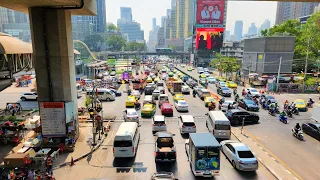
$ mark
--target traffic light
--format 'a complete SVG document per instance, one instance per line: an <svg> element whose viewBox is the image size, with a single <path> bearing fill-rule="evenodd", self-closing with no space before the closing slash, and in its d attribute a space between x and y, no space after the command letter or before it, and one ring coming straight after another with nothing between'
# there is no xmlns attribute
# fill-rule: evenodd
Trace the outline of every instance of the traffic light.
<svg viewBox="0 0 320 180"><path fill-rule="evenodd" d="M94 109L92 108L88 108L89 114L91 119L92 118L93 120L94 116Z"/></svg>

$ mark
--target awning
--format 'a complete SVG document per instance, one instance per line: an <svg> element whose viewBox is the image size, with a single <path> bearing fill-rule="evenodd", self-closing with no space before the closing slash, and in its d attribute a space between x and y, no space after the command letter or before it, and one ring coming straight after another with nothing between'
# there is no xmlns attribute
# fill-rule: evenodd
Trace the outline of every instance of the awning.
<svg viewBox="0 0 320 180"><path fill-rule="evenodd" d="M3 33L0 32L0 54L29 54L33 53L32 44L30 43L28 43L11 36L11 35ZM74 54L78 54L77 55L81 54L78 50L74 49Z"/></svg>

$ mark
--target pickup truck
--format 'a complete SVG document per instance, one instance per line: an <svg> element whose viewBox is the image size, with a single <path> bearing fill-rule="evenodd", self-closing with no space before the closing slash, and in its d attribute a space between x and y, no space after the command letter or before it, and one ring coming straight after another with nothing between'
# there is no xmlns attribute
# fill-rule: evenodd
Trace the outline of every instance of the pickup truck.
<svg viewBox="0 0 320 180"><path fill-rule="evenodd" d="M175 162L176 160L176 149L175 147L173 138L174 134L167 132L159 132L155 134L156 139L155 144L155 162Z"/></svg>

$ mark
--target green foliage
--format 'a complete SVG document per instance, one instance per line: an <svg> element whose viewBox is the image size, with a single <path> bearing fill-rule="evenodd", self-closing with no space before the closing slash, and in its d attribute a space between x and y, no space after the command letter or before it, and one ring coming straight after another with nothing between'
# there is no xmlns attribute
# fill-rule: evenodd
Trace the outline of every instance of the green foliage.
<svg viewBox="0 0 320 180"><path fill-rule="evenodd" d="M173 50L174 51L176 47L173 45L169 45L169 48Z"/></svg>
<svg viewBox="0 0 320 180"><path fill-rule="evenodd" d="M85 107L87 107L87 108L91 105L92 101L92 99L88 96L86 96L85 103Z"/></svg>
<svg viewBox="0 0 320 180"><path fill-rule="evenodd" d="M310 78L308 78L305 82L306 85L315 85L316 83L316 78L312 77Z"/></svg>
<svg viewBox="0 0 320 180"><path fill-rule="evenodd" d="M16 116L9 116L7 120L10 121L15 121L16 120Z"/></svg>
<svg viewBox="0 0 320 180"><path fill-rule="evenodd" d="M128 51L146 51L147 48L145 43L129 42L128 42L125 47L125 50Z"/></svg>
<svg viewBox="0 0 320 180"><path fill-rule="evenodd" d="M107 32L118 32L120 30L116 25L112 23L108 23L106 27Z"/></svg>
<svg viewBox="0 0 320 180"><path fill-rule="evenodd" d="M85 37L83 42L88 46L90 50L95 52L99 52L102 45L105 40L101 35L95 34L93 35L89 35Z"/></svg>
<svg viewBox="0 0 320 180"><path fill-rule="evenodd" d="M266 30L261 30L261 35L264 36L268 36L268 29L264 29Z"/></svg>
<svg viewBox="0 0 320 180"><path fill-rule="evenodd" d="M108 45L112 51L121 51L124 46L125 46L126 42L125 38L124 40L120 35L112 35L114 36L109 36L107 37L107 41L106 41Z"/></svg>
<svg viewBox="0 0 320 180"><path fill-rule="evenodd" d="M239 70L241 66L240 61L238 59L231 57L223 56L222 57L220 53L216 54L216 59L212 60L211 59L210 66L213 67L217 68L220 72L224 72L226 73L231 72L229 73L235 72Z"/></svg>
<svg viewBox="0 0 320 180"><path fill-rule="evenodd" d="M0 116L0 121L4 121L5 120L5 116Z"/></svg>

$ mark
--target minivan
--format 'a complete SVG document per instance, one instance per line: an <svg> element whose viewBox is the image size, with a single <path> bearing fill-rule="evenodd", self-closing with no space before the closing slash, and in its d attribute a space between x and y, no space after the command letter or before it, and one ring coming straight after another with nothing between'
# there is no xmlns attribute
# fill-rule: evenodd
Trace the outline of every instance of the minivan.
<svg viewBox="0 0 320 180"><path fill-rule="evenodd" d="M86 90L86 94L87 96L91 96L93 92L94 95L97 91L98 97L99 100L114 101L116 96L110 89L97 88L99 89L95 90L94 89L94 93L92 89L88 89Z"/></svg>
<svg viewBox="0 0 320 180"><path fill-rule="evenodd" d="M195 133L196 133L196 125L194 119L195 118L191 115L181 115L179 118L178 122L180 133L180 134Z"/></svg>
<svg viewBox="0 0 320 180"><path fill-rule="evenodd" d="M208 128L209 132L213 134L214 135L216 139L225 140L226 140L230 139L231 135L231 127L229 119L228 119L222 111L210 111L206 114L208 117L206 123L206 127Z"/></svg>

